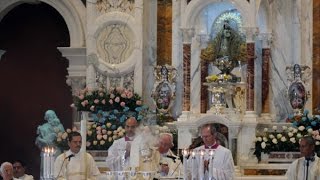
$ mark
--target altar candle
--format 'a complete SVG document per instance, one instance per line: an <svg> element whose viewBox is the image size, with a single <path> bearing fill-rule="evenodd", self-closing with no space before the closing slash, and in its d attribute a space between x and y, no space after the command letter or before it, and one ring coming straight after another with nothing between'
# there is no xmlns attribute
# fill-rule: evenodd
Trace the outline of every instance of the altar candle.
<svg viewBox="0 0 320 180"><path fill-rule="evenodd" d="M200 180L204 179L204 152L205 154L204 150L202 150L200 151L200 155L199 170L199 178Z"/></svg>
<svg viewBox="0 0 320 180"><path fill-rule="evenodd" d="M50 154L50 177L52 178L54 175L54 163L55 159L54 154L55 154L55 150L52 146Z"/></svg>
<svg viewBox="0 0 320 180"><path fill-rule="evenodd" d="M44 164L43 170L44 174L43 173L44 178L47 178L48 176L48 162L49 164L48 160L48 156L47 147L45 147L44 150L43 156L44 162L43 160Z"/></svg>
<svg viewBox="0 0 320 180"><path fill-rule="evenodd" d="M191 169L192 174L191 172L192 177L192 180L197 180L198 179L197 176L197 168L198 170L197 166L196 157L196 152L194 151L193 150L191 154L192 158L192 163L191 161L192 165L192 171Z"/></svg>
<svg viewBox="0 0 320 180"><path fill-rule="evenodd" d="M187 179L188 175L188 157L189 153L187 149L183 149L182 151L183 157L183 171L184 175L183 173L184 179Z"/></svg>
<svg viewBox="0 0 320 180"><path fill-rule="evenodd" d="M213 164L214 154L214 150L210 150L209 153L209 162L208 173L209 179L212 179L213 177Z"/></svg>

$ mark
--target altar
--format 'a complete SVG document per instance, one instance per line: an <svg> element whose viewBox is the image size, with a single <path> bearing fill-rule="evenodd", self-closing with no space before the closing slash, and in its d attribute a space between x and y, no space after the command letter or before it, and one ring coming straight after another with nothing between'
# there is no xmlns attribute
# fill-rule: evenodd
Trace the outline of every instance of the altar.
<svg viewBox="0 0 320 180"><path fill-rule="evenodd" d="M65 47L59 48L64 57L68 58L70 63L67 83L71 86L73 95L78 99L77 111L95 112L98 123L102 119L101 127L105 126L110 132L104 142L98 148L107 149L113 141L125 134L117 128L130 115L125 107L130 105L135 117L139 117L142 122L150 113L155 117L147 119L162 125L166 124L177 132L177 146L178 152L188 148L199 135L199 127L205 124L214 124L218 131L217 141L231 151L236 169L236 179L285 179L284 175L293 158L283 162L259 161L256 142L261 142L259 151L263 151L263 136L258 137L257 132L269 128L265 133L273 132L272 127L291 126L293 122L286 124L288 115L302 115L304 109L313 109L311 81L312 57L310 41L311 31L301 34L312 22L309 12L300 7L311 7L311 1L287 2L278 1L206 0L180 0L169 2L133 0L114 1L92 0L87 5L86 10L88 19L84 27L88 27L85 48ZM97 161L100 170L109 172L103 161ZM87 133L86 123L82 123L80 128L83 134ZM274 10L283 6L291 8L280 12ZM89 98L84 102L83 92L88 93ZM136 98L134 102L127 102L129 96ZM120 93L112 92L120 89L127 89ZM297 23L298 19L303 19L303 23ZM142 102L148 108L142 109ZM80 117L74 116L75 121ZM281 141L281 137L274 139ZM171 13L166 13L169 8ZM91 141L89 147L93 146Z"/></svg>

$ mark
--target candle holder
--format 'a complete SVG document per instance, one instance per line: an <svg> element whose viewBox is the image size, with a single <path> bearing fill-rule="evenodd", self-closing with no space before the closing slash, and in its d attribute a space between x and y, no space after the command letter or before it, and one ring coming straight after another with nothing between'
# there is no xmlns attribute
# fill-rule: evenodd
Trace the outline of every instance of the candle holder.
<svg viewBox="0 0 320 180"><path fill-rule="evenodd" d="M56 150L52 147L47 146L49 147L43 147L41 154L41 172L40 179L43 180L49 180L54 179L54 166L55 156Z"/></svg>

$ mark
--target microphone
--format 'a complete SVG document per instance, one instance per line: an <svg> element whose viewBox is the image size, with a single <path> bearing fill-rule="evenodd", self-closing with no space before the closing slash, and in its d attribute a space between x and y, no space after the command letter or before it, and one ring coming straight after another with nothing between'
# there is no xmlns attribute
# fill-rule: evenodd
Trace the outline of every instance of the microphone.
<svg viewBox="0 0 320 180"><path fill-rule="evenodd" d="M66 160L67 158L69 162L70 160L70 159L76 155L73 154L71 154L64 159Z"/></svg>
<svg viewBox="0 0 320 180"><path fill-rule="evenodd" d="M67 159L68 159L69 162L71 158L75 156L74 154L70 154L69 156L65 157L63 161L58 174L56 178L53 179L57 179L59 177L62 170L64 164Z"/></svg>
<svg viewBox="0 0 320 180"><path fill-rule="evenodd" d="M171 155L166 155L166 157L172 159L175 163L177 158L179 158Z"/></svg>

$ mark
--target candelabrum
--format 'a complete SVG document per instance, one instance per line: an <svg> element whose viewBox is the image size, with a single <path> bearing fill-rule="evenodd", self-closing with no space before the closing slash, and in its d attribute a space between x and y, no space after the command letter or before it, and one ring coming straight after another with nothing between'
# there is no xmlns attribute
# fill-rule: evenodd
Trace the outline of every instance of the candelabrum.
<svg viewBox="0 0 320 180"><path fill-rule="evenodd" d="M123 170L124 170L125 166L125 164L126 158L125 160L126 149L118 149L118 150L120 157L120 169Z"/></svg>
<svg viewBox="0 0 320 180"><path fill-rule="evenodd" d="M54 168L55 154L56 150L52 147L46 147L42 149L41 156L41 174L40 176L41 180L49 180L54 179Z"/></svg>
<svg viewBox="0 0 320 180"><path fill-rule="evenodd" d="M204 179L205 172L208 171L208 178L210 179L214 179L213 170L213 165L214 161L215 151L214 149L204 150L206 149L198 150L190 150L184 149L182 150L183 158L183 163L184 179L189 179L189 175L191 175L191 179L193 180Z"/></svg>

